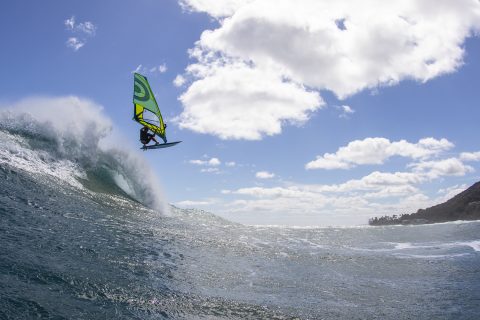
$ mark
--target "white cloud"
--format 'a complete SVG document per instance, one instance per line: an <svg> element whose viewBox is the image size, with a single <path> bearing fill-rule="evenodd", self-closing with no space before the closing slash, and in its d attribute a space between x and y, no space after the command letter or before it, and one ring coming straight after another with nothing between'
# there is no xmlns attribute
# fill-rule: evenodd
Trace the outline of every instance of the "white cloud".
<svg viewBox="0 0 480 320"><path fill-rule="evenodd" d="M270 179L276 176L275 175L275 174L265 171L260 171L256 173L256 178L261 179Z"/></svg>
<svg viewBox="0 0 480 320"><path fill-rule="evenodd" d="M460 159L464 161L480 161L480 151L478 152L464 152L460 154Z"/></svg>
<svg viewBox="0 0 480 320"><path fill-rule="evenodd" d="M454 147L454 145L446 139L441 139L427 138L421 139L416 143L410 143L404 140L396 141L392 142L385 138L378 138L367 138L363 140L356 140L351 142L346 146L339 148L336 153L326 153L322 156L317 156L317 159L306 164L306 169L324 169L328 170L335 169L350 169L358 165L375 164L382 164L391 157L396 156L400 156L415 159L426 159L430 157L438 155Z"/></svg>
<svg viewBox="0 0 480 320"><path fill-rule="evenodd" d="M363 197L366 199L378 199L396 197L410 196L421 192L419 189L413 186L409 185L401 185L399 186L391 186L383 187L381 190L364 194Z"/></svg>
<svg viewBox="0 0 480 320"><path fill-rule="evenodd" d="M155 72L161 73L165 73L168 69L165 63L161 64L161 65L150 68L149 72L152 73L157 73Z"/></svg>
<svg viewBox="0 0 480 320"><path fill-rule="evenodd" d="M182 75L177 75L173 81L173 84L177 87L181 87L184 83L185 85L186 80Z"/></svg>
<svg viewBox="0 0 480 320"><path fill-rule="evenodd" d="M184 108L182 114L174 120L183 128L187 128L197 132L215 135L223 139L235 139L258 140L263 136L279 134L285 122L300 124L308 120L310 113L324 104L318 93L309 91L301 86L284 80L276 74L262 72L243 63L206 67L198 64L190 67L191 72L204 75L203 79L194 82L180 98Z"/></svg>
<svg viewBox="0 0 480 320"><path fill-rule="evenodd" d="M84 34L91 36L95 35L97 27L91 22L89 21L82 22L77 24L76 22L75 15L70 18L65 20L64 23L67 29L73 32Z"/></svg>
<svg viewBox="0 0 480 320"><path fill-rule="evenodd" d="M203 12L207 13L213 17L219 18L231 15L237 10L246 4L254 0L223 0L219 1L203 0L180 0L180 3L183 9L189 11L194 11Z"/></svg>
<svg viewBox="0 0 480 320"><path fill-rule="evenodd" d="M148 74L165 73L168 69L165 63L163 64L158 66L150 67L146 67L141 64L136 67L136 69L131 72L134 73Z"/></svg>
<svg viewBox="0 0 480 320"><path fill-rule="evenodd" d="M279 214L286 213L298 214L299 212L315 214L320 217L343 214L348 215L352 220L356 216L364 216L365 222L368 218L376 215L410 213L414 212L420 208L425 208L444 201L462 190L457 188L437 197L431 198L422 193L417 185L441 177L418 172L398 172L394 173L380 172L374 172L362 178L335 185L306 185L290 183L284 186L268 187L248 187L235 190L223 190L222 193L237 198L226 204L225 211L239 213L245 213L263 211ZM445 175L449 175L453 172L444 172Z"/></svg>
<svg viewBox="0 0 480 320"><path fill-rule="evenodd" d="M423 193L421 186L436 180L451 176L457 177L466 175L475 169L464 164L457 158L450 158L435 160L427 160L420 157L419 161L406 166L411 170L404 172L385 172L375 171L359 179L353 179L337 184L302 184L290 182L271 187L262 187L256 186L239 188L235 190L222 190L222 194L234 199L224 204L225 212L238 213L248 213L261 211L279 214L291 214L306 213L313 214L321 219L323 217L345 215L357 221L363 216L365 221L372 216L408 213L446 201L466 188L466 185L457 185L439 191L438 196L430 197ZM437 143L427 138L421 145L437 146Z"/></svg>
<svg viewBox="0 0 480 320"><path fill-rule="evenodd" d="M463 176L466 174L474 171L473 167L464 164L458 159L454 158L445 159L436 161L426 161L418 163L414 163L409 165L413 170L415 172L420 173L424 173L430 178L437 178L441 176Z"/></svg>
<svg viewBox="0 0 480 320"><path fill-rule="evenodd" d="M80 41L79 39L74 37L70 37L67 41L66 43L67 47L71 48L75 51L77 51L85 45L85 42Z"/></svg>
<svg viewBox="0 0 480 320"><path fill-rule="evenodd" d="M208 168L202 168L200 171L200 172L205 173L220 173L220 170L217 168L210 167Z"/></svg>
<svg viewBox="0 0 480 320"><path fill-rule="evenodd" d="M77 51L84 46L87 42L87 37L91 37L95 36L96 30L97 28L92 22L88 21L77 23L76 22L75 16L73 16L63 21L66 28L71 34L75 34L75 36L68 39L66 43L67 47L71 48L75 51Z"/></svg>
<svg viewBox="0 0 480 320"><path fill-rule="evenodd" d="M141 64L137 66L135 70L132 71L132 73L140 73L143 69L144 71L144 66L143 68L142 64Z"/></svg>
<svg viewBox="0 0 480 320"><path fill-rule="evenodd" d="M249 188L241 188L235 191L231 192L231 193L243 195L248 195L257 198L267 198L271 197L276 198L282 197L289 198L293 198L304 197L308 195L312 195L315 194L307 190L295 187L287 187L289 188L281 187L266 188L260 187L251 187Z"/></svg>
<svg viewBox="0 0 480 320"><path fill-rule="evenodd" d="M377 0L368 0L360 2L353 0L331 1L304 0L300 1L282 0L259 0L255 1L244 1L218 29L204 33L197 45L204 50L217 51L260 65L272 66L281 69L284 75L310 86L333 91L340 97L348 96L361 90L381 84L390 85L408 77L425 81L444 73L454 71L462 62L463 53L462 42L471 35L471 31L480 29L480 2L470 0L449 1L427 0L420 2L413 0L401 0L385 2ZM215 7L215 1L202 1ZM344 28L337 27L340 19Z"/></svg>
<svg viewBox="0 0 480 320"><path fill-rule="evenodd" d="M90 35L95 35L96 31L96 27L92 22L86 21L87 22L80 23L75 27L77 31Z"/></svg>
<svg viewBox="0 0 480 320"><path fill-rule="evenodd" d="M67 28L68 29L73 30L75 25L75 17L73 16L70 18L65 20L64 23Z"/></svg>
<svg viewBox="0 0 480 320"><path fill-rule="evenodd" d="M341 114L338 116L341 118L347 118L352 114L356 112L349 106L347 105L343 105L335 107L341 111Z"/></svg>
<svg viewBox="0 0 480 320"><path fill-rule="evenodd" d="M221 162L218 158L213 157L208 160L190 160L189 163L202 166L218 166L222 163Z"/></svg>
<svg viewBox="0 0 480 320"><path fill-rule="evenodd" d="M213 173L220 174L226 172L221 168L222 164L227 168L231 168L237 166L237 163L233 161L228 161L223 163L219 158L214 157L210 157L207 155L203 155L202 158L204 159L197 159L189 160L188 163L202 167L199 172L206 173Z"/></svg>
<svg viewBox="0 0 480 320"><path fill-rule="evenodd" d="M207 162L203 160L190 160L189 163L197 165L205 165Z"/></svg>
<svg viewBox="0 0 480 320"><path fill-rule="evenodd" d="M308 121L308 112L317 110L323 103L319 96L305 88L317 90L330 90L342 99L363 90L393 85L406 79L425 82L438 76L456 71L463 63L465 39L480 31L480 2L472 0L396 0L392 1L370 0L361 1L351 0L250 0L227 1L207 0L180 0L186 10L205 12L216 18L220 18L218 28L204 32L192 51L192 57L198 61L187 68L186 75L195 79L181 98L185 109L178 121L182 127L198 132L216 135L224 139L260 139L264 135L279 134L285 121ZM294 95L283 95L284 88ZM271 109L279 109L279 114Z"/></svg>
<svg viewBox="0 0 480 320"><path fill-rule="evenodd" d="M365 193L342 193L332 194L314 191L316 188L310 188L299 185L297 186L265 188L259 187L244 188L224 193L239 197L240 198L228 203L227 210L231 212L243 213L263 211L267 212L282 213L313 213L320 216L327 215L350 214L371 216L382 212L387 212L390 214L397 214L401 211L405 212L409 210L413 211L433 202L433 201L421 194L415 187L391 188L387 191L378 191L376 194L371 192ZM391 198L390 202L385 202L385 198ZM318 189L322 189L322 186L318 186Z"/></svg>
<svg viewBox="0 0 480 320"><path fill-rule="evenodd" d="M221 163L219 159L217 158L211 158L208 162L209 165L212 166L219 166Z"/></svg>
<svg viewBox="0 0 480 320"><path fill-rule="evenodd" d="M158 66L158 70L160 73L164 73L168 70L166 65L164 62L163 64Z"/></svg>
<svg viewBox="0 0 480 320"><path fill-rule="evenodd" d="M467 189L469 186L465 184L461 184L463 185L455 185L444 189L440 189L438 192L438 193L443 195L443 202L448 200Z"/></svg>
<svg viewBox="0 0 480 320"><path fill-rule="evenodd" d="M216 199L207 199L205 200L198 201L192 200L187 200L181 201L174 203L176 205L180 207L191 207L206 206L214 204L219 201Z"/></svg>

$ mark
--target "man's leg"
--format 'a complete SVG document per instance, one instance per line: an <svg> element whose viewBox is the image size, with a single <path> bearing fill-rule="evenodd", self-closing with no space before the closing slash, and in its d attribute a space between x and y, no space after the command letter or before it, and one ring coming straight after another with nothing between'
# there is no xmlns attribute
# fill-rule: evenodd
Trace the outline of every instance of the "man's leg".
<svg viewBox="0 0 480 320"><path fill-rule="evenodd" d="M154 141L156 144L159 144L157 140L155 139L154 135L149 135L149 139Z"/></svg>

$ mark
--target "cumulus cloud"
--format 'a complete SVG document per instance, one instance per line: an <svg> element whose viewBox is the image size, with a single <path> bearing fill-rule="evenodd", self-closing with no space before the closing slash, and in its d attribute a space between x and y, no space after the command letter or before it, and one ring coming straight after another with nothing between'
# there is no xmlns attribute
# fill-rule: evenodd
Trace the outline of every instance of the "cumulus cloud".
<svg viewBox="0 0 480 320"><path fill-rule="evenodd" d="M220 1L202 0L180 0L180 4L184 10L191 12L197 11L198 12L203 12L207 13L213 17L219 18L232 15L237 10L246 4L254 0L224 0Z"/></svg>
<svg viewBox="0 0 480 320"><path fill-rule="evenodd" d="M424 82L444 74L456 71L463 63L465 39L480 31L480 2L473 0L400 0L392 1L370 0L363 1L349 0L295 0L181 0L182 7L190 11L205 12L219 20L218 28L205 31L191 52L196 62L187 68L186 75L193 80L181 99L185 109L179 119L179 125L197 132L212 134L225 139L259 139L264 135L279 134L284 123L308 120L309 112L316 110L323 104L321 98L310 90L330 90L342 99L364 90L393 85L407 79ZM282 94L282 89L286 89L295 96ZM274 105L280 112L271 112Z"/></svg>
<svg viewBox="0 0 480 320"><path fill-rule="evenodd" d="M88 21L76 23L75 15L63 21L68 32L76 36L69 37L66 43L67 46L75 51L77 51L84 46L87 42L87 38L95 36L97 28L92 22Z"/></svg>
<svg viewBox="0 0 480 320"><path fill-rule="evenodd" d="M439 162L435 164L431 163L421 166L421 169L414 168L411 172L374 172L359 179L353 179L340 184L316 184L310 185L290 183L285 185L270 187L246 187L233 190L223 190L222 194L238 197L227 205L226 209L230 212L244 213L262 211L280 213L289 213L308 212L320 215L343 214L368 216L387 214L410 213L420 208L424 208L444 201L451 196L462 191L462 187L448 189L437 197L431 198L421 192L418 186L426 182L446 176L456 175L454 176L464 175L471 170L449 169L456 165Z"/></svg>
<svg viewBox="0 0 480 320"><path fill-rule="evenodd" d="M324 169L328 170L337 169L349 169L359 165L374 164L382 164L391 157L396 156L400 156L415 159L425 159L437 155L454 147L454 145L446 139L441 139L427 138L421 139L416 143L411 143L404 140L391 142L389 139L377 137L375 138L367 138L363 140L356 140L351 142L346 146L339 148L336 153L326 153L322 156L317 156L317 159L306 164L306 169Z"/></svg>
<svg viewBox="0 0 480 320"><path fill-rule="evenodd" d="M480 151L478 152L464 152L460 154L460 159L464 161L480 161Z"/></svg>
<svg viewBox="0 0 480 320"><path fill-rule="evenodd" d="M198 132L215 135L223 139L235 139L258 140L265 135L275 135L281 132L282 125L286 122L298 124L304 123L309 118L309 114L322 106L323 102L318 93L310 91L297 84L283 80L278 74L261 72L257 69L242 63L204 67L199 65L191 66L190 71L202 75L202 79L194 82L180 98L184 108L182 114L174 120L182 127Z"/></svg>
<svg viewBox="0 0 480 320"><path fill-rule="evenodd" d="M261 171L257 172L255 176L257 177L255 178L262 179L270 179L276 176L274 175L276 174L271 173L267 171Z"/></svg>
<svg viewBox="0 0 480 320"><path fill-rule="evenodd" d="M314 213L320 215L324 214L328 215L335 214L344 213L352 214L352 207L356 215L371 215L388 210L389 213L396 213L400 210L415 210L427 204L431 204L432 200L422 194L414 187L403 187L389 188L380 191L367 193L342 193L332 194L316 191L315 188L299 186L289 186L287 187L279 187L267 188L259 187L243 188L236 190L224 192L241 198L229 203L227 209L231 212L243 213L260 211L282 213ZM385 198L394 198L397 201L385 202ZM421 199L417 198L421 195Z"/></svg>
<svg viewBox="0 0 480 320"><path fill-rule="evenodd" d="M456 158L451 158L435 161L427 161L418 163L410 164L414 172L422 173L426 173L427 176L431 178L437 178L441 176L463 176L468 173L474 171L473 167L466 165L460 160Z"/></svg>
<svg viewBox="0 0 480 320"><path fill-rule="evenodd" d="M292 182L283 182L279 185L270 187L253 186L240 188L232 190L223 190L222 194L235 199L225 204L225 211L236 213L263 212L296 214L300 212L314 214L321 219L324 217L344 215L360 221L358 217L363 216L366 222L367 218L376 215L408 213L446 201L465 189L467 185L456 185L440 190L437 195L429 196L423 192L425 185L439 179L454 177L465 176L474 171L473 167L464 164L460 158L428 159L429 152L410 152L411 157L418 155L417 159L412 163L408 165L406 171L389 172L375 171L358 179L352 179L336 184L304 184ZM439 140L426 139L421 145L436 146ZM419 150L411 147L407 150Z"/></svg>

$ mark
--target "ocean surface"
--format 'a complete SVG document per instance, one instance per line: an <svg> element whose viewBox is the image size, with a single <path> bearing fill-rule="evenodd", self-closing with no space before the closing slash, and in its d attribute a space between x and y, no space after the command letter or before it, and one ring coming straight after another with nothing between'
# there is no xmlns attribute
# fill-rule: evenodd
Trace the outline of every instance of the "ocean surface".
<svg viewBox="0 0 480 320"><path fill-rule="evenodd" d="M243 226L199 210L182 210L159 202L158 182L146 180L147 173L139 173L135 165L142 159L136 153L116 150L104 151L99 142L105 128L91 119L83 120L81 127L66 129L33 115L1 111L0 116L0 319L480 319L480 222L460 222L418 226L292 228Z"/></svg>

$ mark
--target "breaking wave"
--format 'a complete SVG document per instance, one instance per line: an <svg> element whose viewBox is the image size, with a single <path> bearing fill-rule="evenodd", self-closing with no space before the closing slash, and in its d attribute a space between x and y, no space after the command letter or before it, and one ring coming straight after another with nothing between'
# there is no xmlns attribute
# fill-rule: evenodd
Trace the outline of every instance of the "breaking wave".
<svg viewBox="0 0 480 320"><path fill-rule="evenodd" d="M110 193L125 196L164 213L169 210L163 199L160 186L153 171L136 150L125 148L111 148L106 145L122 145L119 137L114 135L112 121L102 112L102 107L89 100L71 96L58 98L32 98L23 100L0 111L0 164L6 164L22 170L40 178L56 178L72 186L96 192Z"/></svg>

